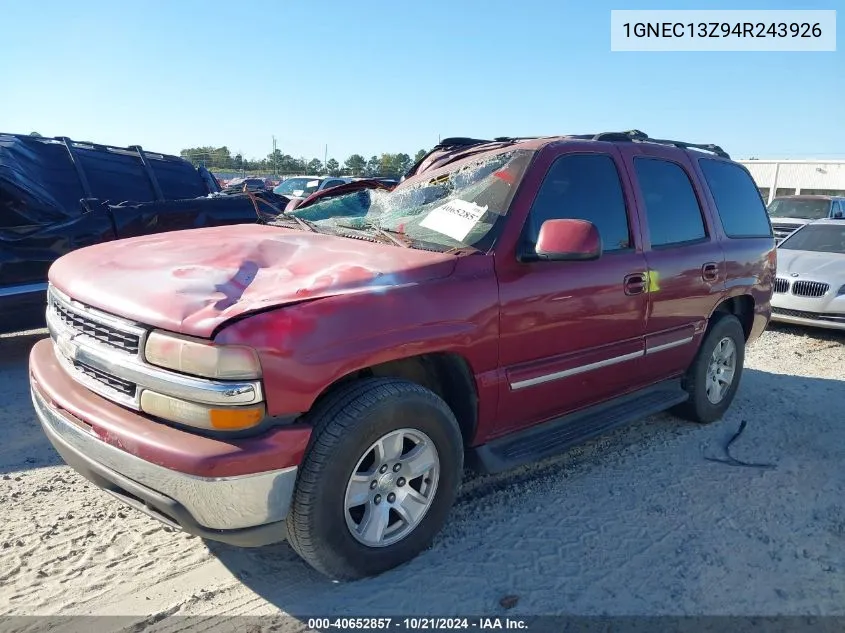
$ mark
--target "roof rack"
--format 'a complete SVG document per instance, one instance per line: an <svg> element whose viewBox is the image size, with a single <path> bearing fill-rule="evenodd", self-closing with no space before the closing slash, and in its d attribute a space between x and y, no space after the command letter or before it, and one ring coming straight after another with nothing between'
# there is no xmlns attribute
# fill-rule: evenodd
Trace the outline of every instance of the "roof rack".
<svg viewBox="0 0 845 633"><path fill-rule="evenodd" d="M719 146L714 144L699 144L673 140L652 138L640 130L635 129L622 132L606 132L594 134L567 135L563 138L612 142L645 142L673 146L685 149L696 149L711 152L723 158L730 159L730 155ZM443 146L457 146L462 145L469 146L494 142L515 143L523 141L547 138L556 138L552 136L528 136L512 137L502 136L490 140L486 140L458 137L443 139L438 145Z"/></svg>
<svg viewBox="0 0 845 633"><path fill-rule="evenodd" d="M438 142L438 146L469 146L493 142L488 139L478 139L466 137L449 137L443 139Z"/></svg>
<svg viewBox="0 0 845 633"><path fill-rule="evenodd" d="M685 149L696 149L711 152L723 158L730 159L730 155L719 146L714 144L698 144L672 140L650 138L646 133L636 129L623 132L608 132L591 135L578 136L577 138L582 138L599 141L620 142L645 142L673 146Z"/></svg>
<svg viewBox="0 0 845 633"><path fill-rule="evenodd" d="M466 156L465 150L472 152L471 148L481 145L491 145L496 144L505 146L531 140L560 138L574 140L587 140L611 142L627 142L650 143L673 146L684 149L696 149L710 152L726 159L730 159L730 155L719 146L714 144L698 144L679 141L652 138L642 131L634 129L622 132L606 132L595 134L540 136L522 136L516 137L502 136L492 139L479 139L468 137L449 137L441 140L406 172L403 178L407 178L417 173L421 165L432 155L441 150L457 150L456 156L437 165L440 167Z"/></svg>

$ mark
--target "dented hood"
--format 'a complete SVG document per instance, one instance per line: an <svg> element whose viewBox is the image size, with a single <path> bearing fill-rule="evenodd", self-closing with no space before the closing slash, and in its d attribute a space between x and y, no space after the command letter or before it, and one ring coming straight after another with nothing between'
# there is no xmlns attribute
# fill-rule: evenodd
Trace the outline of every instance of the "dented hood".
<svg viewBox="0 0 845 633"><path fill-rule="evenodd" d="M223 322L250 312L301 301L347 293L382 291L392 286L414 284L450 275L457 259L451 255L277 227L257 225L239 225L170 232L91 246L65 255L55 262L48 273L51 283L77 301L141 323L189 335L209 337Z"/></svg>

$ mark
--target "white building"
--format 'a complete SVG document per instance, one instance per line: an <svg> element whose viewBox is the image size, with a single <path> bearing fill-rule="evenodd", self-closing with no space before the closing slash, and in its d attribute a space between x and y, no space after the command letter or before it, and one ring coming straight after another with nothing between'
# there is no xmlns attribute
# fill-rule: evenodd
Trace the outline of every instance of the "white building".
<svg viewBox="0 0 845 633"><path fill-rule="evenodd" d="M794 195L828 195L845 196L845 160L739 160L749 170L766 202L770 202L775 196Z"/></svg>

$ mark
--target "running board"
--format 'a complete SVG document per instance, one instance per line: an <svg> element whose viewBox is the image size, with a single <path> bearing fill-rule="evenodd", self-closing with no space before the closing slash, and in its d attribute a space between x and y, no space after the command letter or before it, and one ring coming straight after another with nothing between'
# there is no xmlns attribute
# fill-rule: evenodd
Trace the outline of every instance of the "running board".
<svg viewBox="0 0 845 633"><path fill-rule="evenodd" d="M689 394L682 389L680 379L673 379L614 399L525 429L491 441L486 444L470 449L467 456L468 465L483 473L497 473L522 465L560 454L573 447L614 429L666 410L689 399Z"/></svg>

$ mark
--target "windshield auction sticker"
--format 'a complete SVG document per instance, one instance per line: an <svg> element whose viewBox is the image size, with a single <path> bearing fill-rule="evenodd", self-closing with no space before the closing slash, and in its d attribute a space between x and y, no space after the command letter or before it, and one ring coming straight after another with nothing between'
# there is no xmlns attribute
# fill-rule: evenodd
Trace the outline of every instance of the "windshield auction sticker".
<svg viewBox="0 0 845 633"><path fill-rule="evenodd" d="M457 241L463 241L469 233L482 218L488 207L459 199L449 201L430 212L420 224L421 227L430 229L447 236Z"/></svg>

